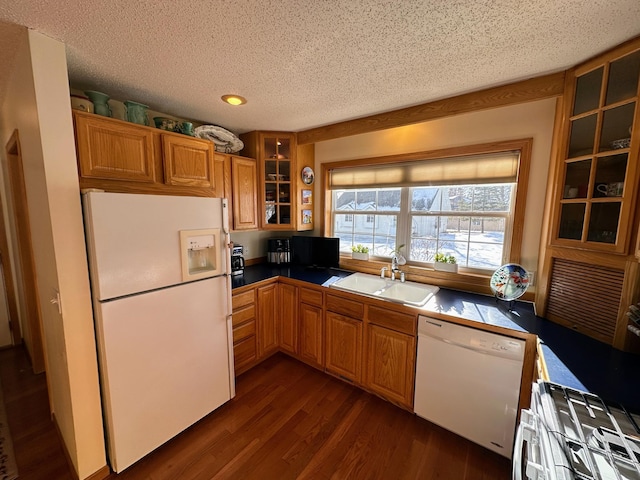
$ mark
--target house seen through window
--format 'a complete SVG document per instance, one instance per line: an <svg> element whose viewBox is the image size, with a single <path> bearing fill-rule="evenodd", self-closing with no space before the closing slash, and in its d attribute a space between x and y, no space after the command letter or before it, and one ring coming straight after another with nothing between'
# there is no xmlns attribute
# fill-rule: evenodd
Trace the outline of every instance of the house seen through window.
<svg viewBox="0 0 640 480"><path fill-rule="evenodd" d="M352 246L359 244L369 247L371 257L388 260L398 246L410 264L427 266L433 263L436 253L452 254L463 269L492 271L508 261L517 186L518 151L506 153L449 159L428 160L403 164L331 171L331 203L332 235L340 238L341 253L349 254ZM415 169L422 163L432 168L421 173L431 178L420 178ZM406 181L416 177L419 181ZM354 185L342 184L349 181Z"/></svg>

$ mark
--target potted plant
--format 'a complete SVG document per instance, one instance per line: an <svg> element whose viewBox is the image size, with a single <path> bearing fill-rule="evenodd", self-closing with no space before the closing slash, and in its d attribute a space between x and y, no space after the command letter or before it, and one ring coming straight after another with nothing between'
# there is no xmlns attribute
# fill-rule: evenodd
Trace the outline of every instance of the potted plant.
<svg viewBox="0 0 640 480"><path fill-rule="evenodd" d="M352 259L368 261L369 257L369 248L360 244L357 245L353 246L352 247Z"/></svg>
<svg viewBox="0 0 640 480"><path fill-rule="evenodd" d="M457 273L458 269L458 266L456 262L456 259L453 255L441 253L437 253L434 258L434 269L440 271L444 271L453 273Z"/></svg>

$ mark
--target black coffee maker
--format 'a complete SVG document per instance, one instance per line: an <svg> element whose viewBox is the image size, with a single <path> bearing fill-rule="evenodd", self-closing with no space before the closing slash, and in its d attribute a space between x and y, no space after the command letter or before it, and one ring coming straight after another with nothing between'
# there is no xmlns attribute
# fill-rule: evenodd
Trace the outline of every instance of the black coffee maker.
<svg viewBox="0 0 640 480"><path fill-rule="evenodd" d="M232 247L231 252L231 275L242 275L244 271L245 266L245 262L243 256L243 246L237 244Z"/></svg>
<svg viewBox="0 0 640 480"><path fill-rule="evenodd" d="M290 245L290 238L274 238L268 239L267 258L268 263L273 264L289 264L291 260Z"/></svg>

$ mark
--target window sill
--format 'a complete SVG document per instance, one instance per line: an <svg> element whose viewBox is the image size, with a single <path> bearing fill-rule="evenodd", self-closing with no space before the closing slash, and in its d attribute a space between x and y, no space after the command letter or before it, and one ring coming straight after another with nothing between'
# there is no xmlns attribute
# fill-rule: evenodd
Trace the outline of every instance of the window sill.
<svg viewBox="0 0 640 480"><path fill-rule="evenodd" d="M410 265L404 265L400 269L405 272L406 280L429 284L451 289L483 294L493 296L493 293L490 287L490 281L491 275L462 272L454 273L438 271L431 268L421 267ZM344 256L340 258L340 268L372 274L379 275L382 267L390 268L390 263L377 260L361 261ZM535 295L535 291L532 286L523 296L520 300L527 301L534 301Z"/></svg>

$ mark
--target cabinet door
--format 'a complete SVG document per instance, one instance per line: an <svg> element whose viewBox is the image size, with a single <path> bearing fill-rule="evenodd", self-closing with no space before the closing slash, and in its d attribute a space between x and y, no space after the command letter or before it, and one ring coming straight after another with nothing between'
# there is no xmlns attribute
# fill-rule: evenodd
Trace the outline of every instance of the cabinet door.
<svg viewBox="0 0 640 480"><path fill-rule="evenodd" d="M362 322L342 315L331 312L326 312L326 370L355 383L361 383L362 347Z"/></svg>
<svg viewBox="0 0 640 480"><path fill-rule="evenodd" d="M276 330L277 306L276 298L277 292L276 283L257 288L258 320L258 347L259 359L277 350L278 346L277 329Z"/></svg>
<svg viewBox="0 0 640 480"><path fill-rule="evenodd" d="M229 156L216 153L214 153L214 197L219 198L227 198L232 202L231 207L233 210L233 202L231 198L231 162Z"/></svg>
<svg viewBox="0 0 640 480"><path fill-rule="evenodd" d="M214 176L214 151L213 146L210 142L185 136L163 134L162 137L165 183L169 185L177 185L210 188L216 190L216 180Z"/></svg>
<svg viewBox="0 0 640 480"><path fill-rule="evenodd" d="M300 314L299 355L302 360L314 366L323 367L323 335L322 308L317 306L301 303L300 306Z"/></svg>
<svg viewBox="0 0 640 480"><path fill-rule="evenodd" d="M375 325L367 325L367 364L365 385L371 390L392 401L411 408L413 401L413 395L416 345L414 336L403 334Z"/></svg>
<svg viewBox="0 0 640 480"><path fill-rule="evenodd" d="M278 289L279 304L278 331L279 345L282 350L295 354L297 353L298 340L297 287L286 284L279 284Z"/></svg>
<svg viewBox="0 0 640 480"><path fill-rule="evenodd" d="M640 71L640 49L623 56L617 51L577 68L573 75L567 76L565 122L556 194L559 203L556 210L554 226L554 244L598 251L627 253L630 235L630 221L633 215L635 188L638 172L634 154L637 135L633 130L638 116L636 105L637 101Z"/></svg>
<svg viewBox="0 0 640 480"><path fill-rule="evenodd" d="M95 115L74 113L80 176L86 178L106 179L150 183L154 183L153 136L151 129Z"/></svg>
<svg viewBox="0 0 640 480"><path fill-rule="evenodd" d="M232 190L233 226L234 230L252 230L258 228L257 207L257 162L253 159L238 157L231 157Z"/></svg>

